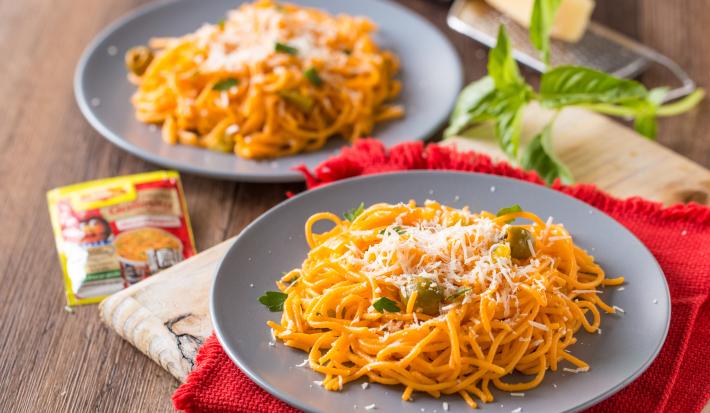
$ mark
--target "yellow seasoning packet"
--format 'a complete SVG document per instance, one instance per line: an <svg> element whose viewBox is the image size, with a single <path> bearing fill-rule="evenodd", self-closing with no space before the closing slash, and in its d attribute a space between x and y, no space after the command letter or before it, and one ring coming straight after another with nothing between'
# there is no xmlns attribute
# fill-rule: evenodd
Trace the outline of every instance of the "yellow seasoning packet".
<svg viewBox="0 0 710 413"><path fill-rule="evenodd" d="M161 270L169 267L195 254L195 245L182 186L177 171L157 171L148 173L97 180L58 188L48 191L47 196L56 245L63 273L67 300L70 305L94 303Z"/></svg>

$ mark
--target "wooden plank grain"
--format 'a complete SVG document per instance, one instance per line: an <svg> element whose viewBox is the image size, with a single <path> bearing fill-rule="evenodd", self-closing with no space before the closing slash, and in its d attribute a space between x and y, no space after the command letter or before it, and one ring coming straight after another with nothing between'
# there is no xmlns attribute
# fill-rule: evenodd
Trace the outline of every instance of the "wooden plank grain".
<svg viewBox="0 0 710 413"><path fill-rule="evenodd" d="M168 373L100 323L96 306L79 307L74 313L63 312L63 291L43 195L48 188L91 179L152 170L157 167L125 153L107 143L82 119L72 96L72 75L82 49L101 28L146 0L133 0L53 2L49 0L0 1L0 94L3 98L0 122L0 236L0 366L0 407L3 411L24 412L52 411L63 412L171 412L170 396L177 382ZM211 180L183 174L184 183L199 249L205 249L235 234L265 210L283 199L285 190L299 189L300 185L253 185ZM710 23L706 2L683 1L679 11L668 10L676 3L661 4L650 0L622 0L638 12L616 17L613 12L601 16L622 25L634 25L634 33L683 64L702 85L708 87L707 57L710 51L701 31ZM706 166L710 165L710 143L707 138L708 108L706 103L697 114L661 122L661 141ZM466 70L466 80L473 80L484 73L486 52L482 46L445 28L446 4L430 0L401 0L405 4L441 28L459 51ZM669 20L663 18L668 13L682 13Z"/></svg>
<svg viewBox="0 0 710 413"><path fill-rule="evenodd" d="M0 221L4 236L0 238L0 277L3 287L0 297L0 337L0 351L5 356L0 359L0 404L4 411L32 412L43 411L137 411L147 408L151 411L170 411L169 400L156 394L169 394L172 386L169 376L161 370L145 364L142 356L97 323L95 307L82 308L72 315L63 311L64 299L46 211L44 192L49 187L93 178L149 168L149 166L117 151L101 141L82 119L75 106L71 89L73 67L83 46L106 21L96 17L114 18L116 11L110 3L90 2L64 7L45 1L1 2L0 9L1 23L0 52L3 57L0 91L4 100L3 117L0 123L0 187L2 191ZM119 7L130 8L134 5L125 2ZM82 14L73 6L81 6Z"/></svg>

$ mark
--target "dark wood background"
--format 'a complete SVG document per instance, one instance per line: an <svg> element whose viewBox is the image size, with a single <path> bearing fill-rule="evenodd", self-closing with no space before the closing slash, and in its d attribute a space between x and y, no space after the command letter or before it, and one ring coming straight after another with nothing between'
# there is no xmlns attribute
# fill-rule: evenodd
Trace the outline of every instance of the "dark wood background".
<svg viewBox="0 0 710 413"><path fill-rule="evenodd" d="M111 145L89 126L76 107L72 90L73 70L82 50L97 32L144 0L79 0L65 1L35 0L13 1L0 1L0 97L0 259L0 406L3 411L28 412L51 411L81 412L86 411L147 412L172 411L170 396L178 384L170 375L99 323L96 306L85 306L72 313L64 312L65 299L46 206L45 191L54 187L94 179L159 169ZM710 2L703 0L599 0L594 18L663 52L682 65L701 86L710 87L710 47L706 30L710 23ZM199 250L203 250L235 234L266 209L282 200L286 190L299 190L301 185L259 185L219 181L183 174L183 178ZM661 121L660 141L668 147L710 168L710 101L704 101L699 110L687 115ZM485 50L476 43L446 28L447 3L430 0L401 1L442 29L457 48L465 65L467 80L477 79L485 71ZM666 73L651 71L641 79L651 85L671 81Z"/></svg>

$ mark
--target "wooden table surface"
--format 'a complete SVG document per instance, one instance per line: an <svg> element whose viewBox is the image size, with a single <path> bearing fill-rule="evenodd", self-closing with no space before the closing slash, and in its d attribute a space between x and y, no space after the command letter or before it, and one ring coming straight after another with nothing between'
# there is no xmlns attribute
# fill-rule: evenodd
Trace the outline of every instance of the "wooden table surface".
<svg viewBox="0 0 710 413"><path fill-rule="evenodd" d="M81 412L85 411L148 412L172 411L170 396L178 384L169 374L99 323L96 306L84 306L71 313L64 311L65 299L44 196L47 189L81 181L159 169L109 144L83 119L75 103L72 90L73 69L83 49L93 36L111 21L144 2L143 0L75 1L26 0L0 2L0 94L3 98L0 125L0 296L0 407L15 412L59 411ZM710 45L703 30L710 24L710 2L695 0L661 2L650 0L598 0L595 18L658 49L682 65L702 87L710 88ZM205 249L233 235L265 210L284 199L286 190L301 190L301 185L263 185L226 182L183 174L184 184L199 250ZM660 142L705 166L710 168L710 101L705 101L697 112L661 122ZM442 29L455 45L465 65L467 81L484 74L486 53L480 45L445 28L446 3L429 0L401 1ZM651 85L670 81L668 75L654 70L642 78Z"/></svg>

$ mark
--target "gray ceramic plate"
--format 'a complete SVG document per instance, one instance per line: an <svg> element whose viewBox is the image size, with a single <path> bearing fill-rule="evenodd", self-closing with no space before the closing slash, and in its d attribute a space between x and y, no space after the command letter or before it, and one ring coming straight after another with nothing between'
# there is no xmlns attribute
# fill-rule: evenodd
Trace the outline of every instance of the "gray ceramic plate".
<svg viewBox="0 0 710 413"><path fill-rule="evenodd" d="M113 143L137 156L164 166L194 173L229 179L264 182L302 181L302 175L292 170L294 166L302 164L313 167L330 156L346 143L341 138L332 139L322 150L271 161L249 161L232 155L213 152L187 146L172 146L163 143L158 130L135 120L130 98L136 87L127 81L123 60L124 51L134 46L146 43L153 36L175 36L194 31L204 23L220 21L227 11L239 5L244 0L179 0L152 4L139 9L109 26L92 42L82 56L75 73L74 86L76 98L81 111L94 128ZM404 105L407 113L404 118L378 125L372 134L389 146L403 141L427 138L434 133L446 120L462 84L462 70L458 56L448 41L440 32L421 17L398 5L383 0L292 0L296 3L319 8L332 12L367 16L380 26L376 39L383 48L392 50L400 57L402 70L399 76L403 83L403 89L398 101Z"/></svg>
<svg viewBox="0 0 710 413"><path fill-rule="evenodd" d="M315 212L326 211L341 213L361 203L423 201L430 198L454 207L470 206L473 211L494 210L516 203L545 219L550 216L567 227L577 244L589 251L610 275L624 275L627 281L623 292L613 287L604 289L603 300L626 310L623 315L604 315L602 319L602 335L578 332L579 343L571 347L572 353L590 363L592 369L587 373L548 372L542 385L525 393L525 397L512 397L507 393L495 391L495 402L481 406L481 411L508 412L521 406L524 413L577 411L600 401L624 387L641 374L655 358L665 339L670 319L670 296L663 273L652 255L628 230L600 211L578 200L549 189L516 180L487 175L447 172L410 172L378 175L347 180L304 193L277 206L263 215L244 230L224 258L217 272L212 289L211 314L219 340L232 360L264 389L292 405L307 411L332 412L361 411L365 405L375 403L379 412L442 412L442 400L448 401L451 411L469 411L464 402L453 396L437 400L418 393L413 403L400 401L402 388L374 385L364 390L357 384L348 384L342 393L329 392L311 383L322 378L307 368L297 366L307 355L278 343L274 347L268 344L272 339L265 321L280 319L280 313L271 313L256 300L265 291L275 289L274 281L284 272L300 265L308 252L303 230L306 219Z"/></svg>

